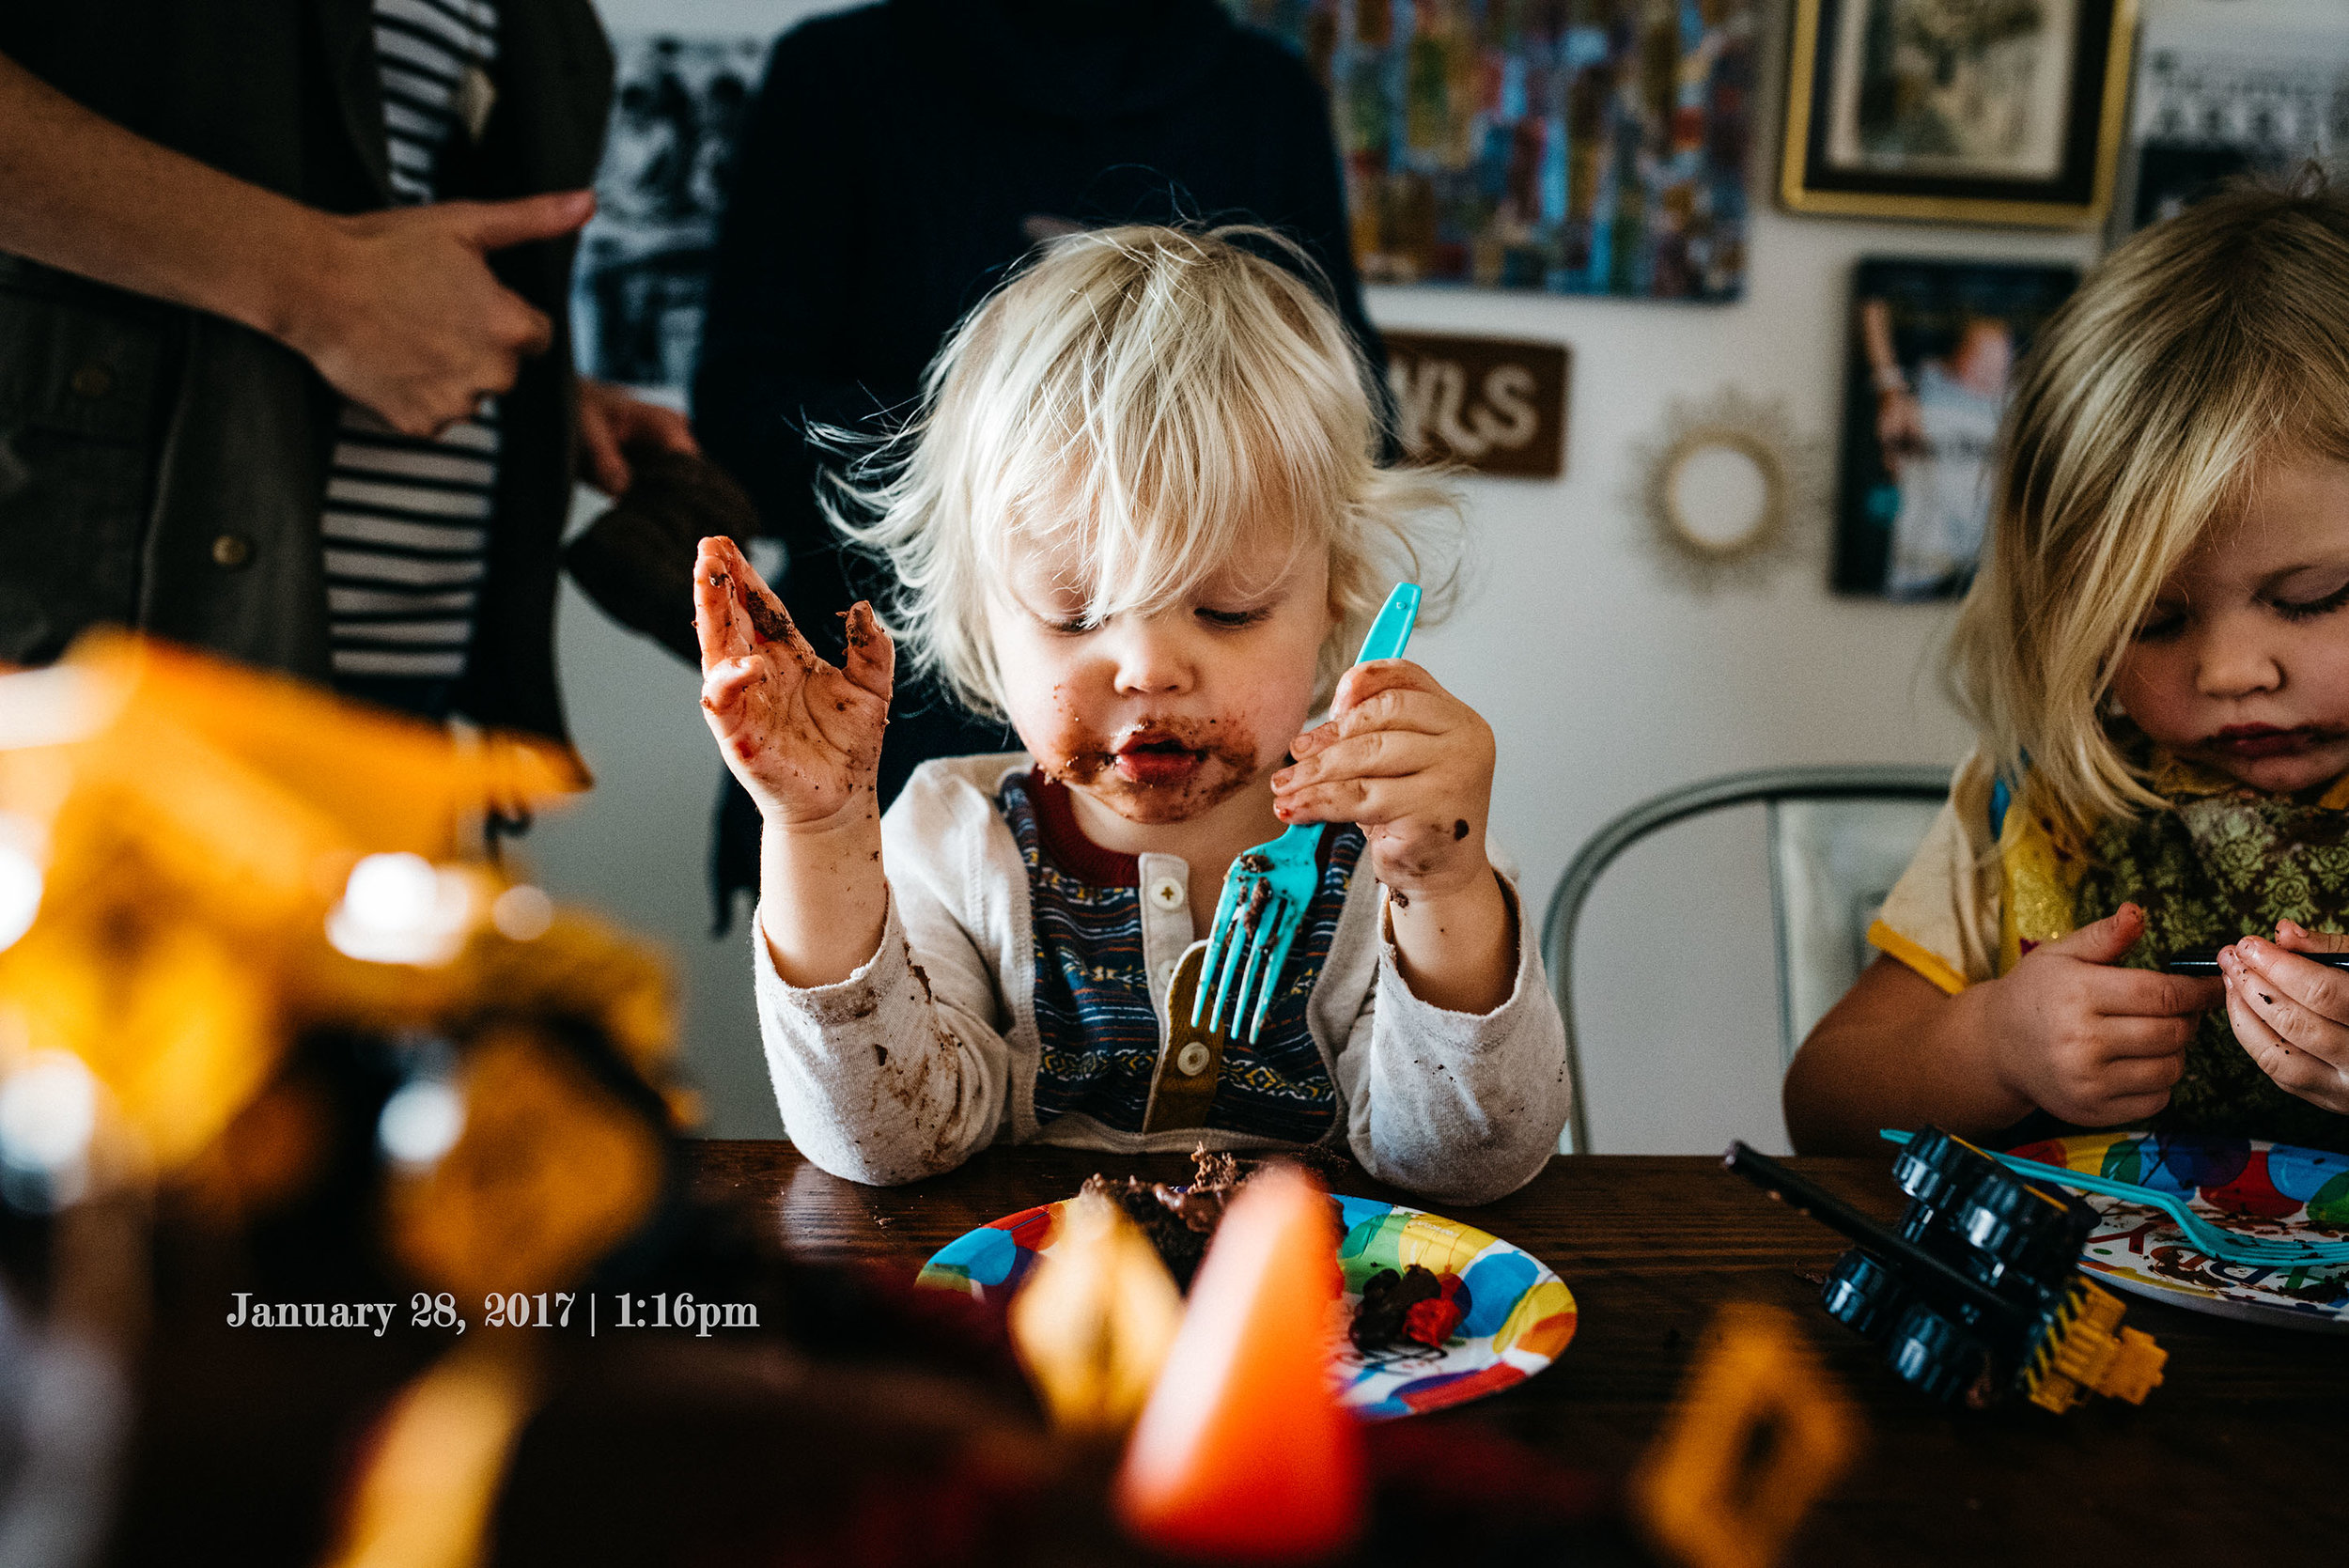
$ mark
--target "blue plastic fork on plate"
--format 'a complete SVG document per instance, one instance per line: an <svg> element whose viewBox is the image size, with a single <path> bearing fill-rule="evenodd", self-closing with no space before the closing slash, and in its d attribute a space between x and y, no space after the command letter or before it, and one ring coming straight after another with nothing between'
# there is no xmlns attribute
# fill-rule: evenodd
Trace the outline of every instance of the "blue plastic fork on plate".
<svg viewBox="0 0 2349 1568"><path fill-rule="evenodd" d="M2282 1267L2349 1263L2349 1242L2313 1242L2244 1235L2217 1225L2192 1209L2183 1198L2133 1183L2050 1165L2012 1155L1992 1153L1991 1157L2017 1173L2038 1181L2114 1197L2159 1210L2175 1221L2190 1247L2206 1256L2230 1263ZM1913 1134L1883 1128L1878 1135L1887 1141L1906 1146Z"/></svg>
<svg viewBox="0 0 2349 1568"><path fill-rule="evenodd" d="M1282 969L1316 884L1323 824L1299 825L1237 856L1224 879L1193 1000L1190 1025L1200 1027L1204 1011L1206 1030L1253 1041L1259 1033ZM1420 586L1406 582L1394 587L1361 645L1356 663L1400 657L1413 630L1421 598ZM1225 1005L1236 990L1237 999L1225 1032ZM1212 1009L1206 1004L1213 986Z"/></svg>

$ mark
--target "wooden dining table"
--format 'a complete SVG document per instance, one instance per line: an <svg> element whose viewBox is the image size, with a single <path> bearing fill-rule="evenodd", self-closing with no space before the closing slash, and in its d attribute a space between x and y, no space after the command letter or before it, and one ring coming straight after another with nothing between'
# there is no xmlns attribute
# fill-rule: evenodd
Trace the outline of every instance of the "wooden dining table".
<svg viewBox="0 0 2349 1568"><path fill-rule="evenodd" d="M2349 1544L2349 1338L2234 1322L2130 1296L2127 1318L2170 1352L2164 1379L2140 1407L2100 1397L2061 1418L2025 1405L1980 1412L1936 1405L1901 1383L1868 1344L1826 1316L1818 1285L1844 1241L1704 1157L1559 1157L1519 1192L1483 1207L1431 1205L1523 1248L1554 1269L1573 1291L1579 1315L1575 1337L1549 1369L1501 1395L1416 1420L1480 1424L1577 1467L1621 1472L1655 1439L1717 1311L1731 1301L1768 1302L1797 1314L1828 1372L1861 1412L1866 1431L1857 1462L1806 1520L1785 1556L1787 1563L2182 1562L2339 1561ZM1095 1170L1181 1182L1190 1161L1006 1145L985 1151L956 1172L899 1188L870 1188L825 1174L786 1142L705 1141L692 1153L697 1190L816 1258L884 1262L911 1275L931 1252L975 1225L1071 1193ZM1793 1166L1867 1212L1891 1219L1902 1204L1884 1158L1797 1158ZM1354 1172L1332 1180L1336 1189L1407 1203L1411 1198Z"/></svg>

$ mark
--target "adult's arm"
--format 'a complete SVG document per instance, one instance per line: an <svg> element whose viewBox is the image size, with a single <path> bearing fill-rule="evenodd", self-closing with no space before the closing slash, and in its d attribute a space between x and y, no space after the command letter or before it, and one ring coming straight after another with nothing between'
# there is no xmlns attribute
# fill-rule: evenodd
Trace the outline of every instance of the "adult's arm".
<svg viewBox="0 0 2349 1568"><path fill-rule="evenodd" d="M329 382L409 433L429 433L470 413L480 396L511 387L521 357L544 350L552 335L548 318L495 280L484 253L575 229L594 210L589 192L562 193L498 203L453 202L349 216L330 215L227 175L139 136L91 112L0 54L0 248L65 272L229 318L283 342L307 358Z"/></svg>

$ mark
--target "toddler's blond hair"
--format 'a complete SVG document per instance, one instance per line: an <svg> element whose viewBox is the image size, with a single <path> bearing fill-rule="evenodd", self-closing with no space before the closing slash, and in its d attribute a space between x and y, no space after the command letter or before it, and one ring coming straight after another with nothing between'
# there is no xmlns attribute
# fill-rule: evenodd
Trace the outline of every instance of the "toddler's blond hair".
<svg viewBox="0 0 2349 1568"><path fill-rule="evenodd" d="M1459 522L1451 494L1430 471L1380 466L1382 426L1362 354L1320 290L1315 267L1295 243L1263 228L1126 225L1056 239L961 323L927 371L920 411L895 437L860 462L828 502L834 521L851 540L887 556L900 586L883 616L916 667L934 673L973 709L1001 715L1005 703L987 626L1016 547L1071 547L1089 564L1087 618L1156 611L1184 598L1255 529L1282 528L1293 551L1327 551L1334 628L1321 651L1318 690L1325 700L1394 581L1418 580L1428 594L1422 624L1439 616L1455 579L1456 553L1427 535L1429 521Z"/></svg>
<svg viewBox="0 0 2349 1568"><path fill-rule="evenodd" d="M1952 644L1952 686L2000 774L2018 781L2026 768L2079 828L2163 803L2123 756L2103 715L2116 669L2167 578L2209 534L2239 512L2262 467L2280 457L2349 461L2349 205L2317 182L2295 194L2253 188L2224 192L2139 234L2107 256L2040 332L2020 370L1999 437L1985 557L1962 609Z"/></svg>

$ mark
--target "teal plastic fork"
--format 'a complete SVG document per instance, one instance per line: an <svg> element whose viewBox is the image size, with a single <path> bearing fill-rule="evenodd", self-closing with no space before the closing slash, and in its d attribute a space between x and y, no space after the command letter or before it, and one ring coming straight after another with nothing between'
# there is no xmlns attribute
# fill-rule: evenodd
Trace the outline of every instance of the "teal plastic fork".
<svg viewBox="0 0 2349 1568"><path fill-rule="evenodd" d="M2213 1223L2178 1196L2136 1184L1995 1152L1991 1156L2015 1172L2035 1180L2113 1197L2157 1209L2176 1222L2188 1244L2202 1255L2227 1262L2269 1266L2318 1265L2349 1263L2349 1242L2310 1242L2244 1235ZM1912 1133L1880 1128L1880 1138L1901 1146L1909 1143Z"/></svg>
<svg viewBox="0 0 2349 1568"><path fill-rule="evenodd" d="M1252 1041L1258 1036L1283 967L1315 887L1324 824L1300 824L1237 857L1223 883L1193 1000L1190 1025L1200 1028L1203 1011L1207 1031ZM1419 585L1406 582L1394 587L1361 645L1356 663L1402 656L1413 629L1422 597ZM1225 1003L1236 992L1237 1002L1225 1030Z"/></svg>

